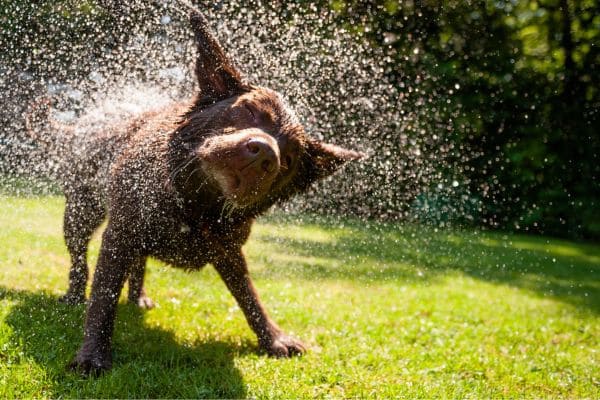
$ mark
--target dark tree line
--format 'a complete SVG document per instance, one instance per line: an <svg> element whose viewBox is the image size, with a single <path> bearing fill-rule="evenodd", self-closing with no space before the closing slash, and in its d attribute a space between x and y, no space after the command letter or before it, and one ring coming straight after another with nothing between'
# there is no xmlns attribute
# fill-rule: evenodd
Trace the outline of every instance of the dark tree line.
<svg viewBox="0 0 600 400"><path fill-rule="evenodd" d="M366 31L373 43L384 48L402 66L402 74L417 74L426 71L436 78L434 85L459 87L452 103L445 111L454 121L455 140L473 155L466 164L464 172L470 179L471 190L482 197L484 222L500 228L536 231L562 236L598 237L600 233L600 186L598 181L600 168L599 152L600 148L600 70L600 4L597 0L451 1L414 1L376 2L333 2L343 23ZM418 43L424 56L407 63L406 57Z"/></svg>

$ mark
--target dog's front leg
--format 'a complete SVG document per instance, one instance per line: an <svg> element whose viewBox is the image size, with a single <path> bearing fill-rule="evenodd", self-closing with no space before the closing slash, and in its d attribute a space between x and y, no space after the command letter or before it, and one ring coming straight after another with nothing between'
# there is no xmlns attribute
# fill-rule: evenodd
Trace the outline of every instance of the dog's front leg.
<svg viewBox="0 0 600 400"><path fill-rule="evenodd" d="M93 281L92 290L87 311L84 332L84 340L75 358L69 366L73 369L88 374L98 375L103 370L111 369L111 342L116 308L121 290L130 267L137 259L134 252L126 247L130 242L109 224L102 238L102 245Z"/></svg>
<svg viewBox="0 0 600 400"><path fill-rule="evenodd" d="M298 354L303 354L306 350L305 346L301 341L283 333L276 323L270 319L259 299L258 295L249 275L245 258L240 247L229 250L214 262L215 267L242 310L250 326L257 335L260 347L270 355L280 357L287 357Z"/></svg>
<svg viewBox="0 0 600 400"><path fill-rule="evenodd" d="M154 303L147 295L144 286L144 281L146 262L146 258L141 257L132 263L129 275L129 284L128 301L131 303L136 305L141 308L150 309L154 307Z"/></svg>

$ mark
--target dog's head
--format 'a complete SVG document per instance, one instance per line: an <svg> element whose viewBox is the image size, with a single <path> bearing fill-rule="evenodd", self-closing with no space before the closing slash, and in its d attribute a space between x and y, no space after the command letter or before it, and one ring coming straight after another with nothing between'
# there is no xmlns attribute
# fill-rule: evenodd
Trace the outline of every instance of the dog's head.
<svg viewBox="0 0 600 400"><path fill-rule="evenodd" d="M329 175L347 161L361 158L363 154L316 140L308 136L296 116L280 94L272 90L244 83L239 72L225 54L208 28L206 20L196 11L190 16L198 48L196 71L200 91L191 110L186 114L179 131L196 165L195 171L202 171L204 185L208 185L235 209L261 211L278 201L305 190L313 182Z"/></svg>

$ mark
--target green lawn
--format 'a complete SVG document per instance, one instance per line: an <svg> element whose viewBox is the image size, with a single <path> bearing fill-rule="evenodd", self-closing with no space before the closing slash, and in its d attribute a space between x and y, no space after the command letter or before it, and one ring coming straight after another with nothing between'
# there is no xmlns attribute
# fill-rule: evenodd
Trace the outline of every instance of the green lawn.
<svg viewBox="0 0 600 400"><path fill-rule="evenodd" d="M257 352L256 341L234 301L212 268L190 274L150 261L146 287L159 308L144 312L121 302L115 330L113 370L97 379L86 379L64 369L81 342L84 308L61 305L56 300L66 288L69 260L61 235L62 197L24 198L0 196L0 398L49 397L162 397L295 398L318 397L573 397L599 398L600 386L599 350L600 326L600 247L547 238L490 233L437 231L427 228L370 224L353 221L324 222L312 217L299 218L267 217L257 225L246 248L255 282L269 311L284 329L305 340L312 347L306 356L285 360L269 358ZM90 260L95 263L99 242L97 237L92 244Z"/></svg>

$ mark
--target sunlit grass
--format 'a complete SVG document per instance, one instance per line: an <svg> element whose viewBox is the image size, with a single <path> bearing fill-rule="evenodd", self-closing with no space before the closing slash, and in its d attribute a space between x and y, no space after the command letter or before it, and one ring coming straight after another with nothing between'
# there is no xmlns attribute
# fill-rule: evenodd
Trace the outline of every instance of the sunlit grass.
<svg viewBox="0 0 600 400"><path fill-rule="evenodd" d="M69 307L57 303L57 298L66 288L69 259L61 235L63 199L59 197L23 198L0 196L0 397L172 397L274 397L295 398L318 397L499 397L599 397L598 338L600 334L600 247L555 239L469 231L440 232L430 228L320 219L315 217L283 217L276 214L260 220L246 248L255 282L268 309L281 326L306 341L312 348L306 356L289 360L270 359L258 353L255 339L236 304L211 267L197 273L187 273L150 261L146 287L160 307L144 313L122 303L119 308L114 341L114 369L99 379L84 379L64 369L81 341L84 307ZM100 240L97 234L92 244L90 262L95 263Z"/></svg>

